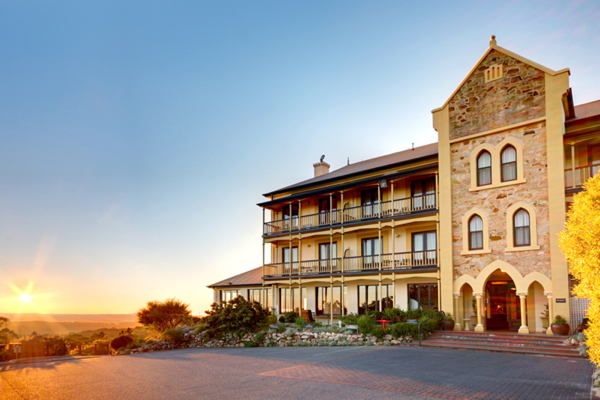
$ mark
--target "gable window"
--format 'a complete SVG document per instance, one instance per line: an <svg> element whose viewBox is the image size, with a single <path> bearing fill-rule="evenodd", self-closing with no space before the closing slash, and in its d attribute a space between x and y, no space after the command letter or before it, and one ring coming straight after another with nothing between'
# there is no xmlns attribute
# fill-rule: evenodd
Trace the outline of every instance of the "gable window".
<svg viewBox="0 0 600 400"><path fill-rule="evenodd" d="M519 209L514 215L514 247L525 246L531 246L530 233L530 217L528 212L523 209Z"/></svg>
<svg viewBox="0 0 600 400"><path fill-rule="evenodd" d="M477 158L477 185L480 186L492 184L491 156L489 152L483 151Z"/></svg>
<svg viewBox="0 0 600 400"><path fill-rule="evenodd" d="M473 215L469 221L469 250L479 250L483 249L483 223L482 218L478 215Z"/></svg>
<svg viewBox="0 0 600 400"><path fill-rule="evenodd" d="M513 146L509 145L502 150L501 156L501 174L502 182L512 181L517 179L517 154L516 150Z"/></svg>

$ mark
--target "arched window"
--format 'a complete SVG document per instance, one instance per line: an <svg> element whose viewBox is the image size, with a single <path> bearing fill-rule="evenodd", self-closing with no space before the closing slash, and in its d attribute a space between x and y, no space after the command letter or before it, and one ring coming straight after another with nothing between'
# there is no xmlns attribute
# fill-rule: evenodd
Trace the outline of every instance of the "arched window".
<svg viewBox="0 0 600 400"><path fill-rule="evenodd" d="M469 250L479 250L483 249L483 223L482 218L478 215L473 215L469 221Z"/></svg>
<svg viewBox="0 0 600 400"><path fill-rule="evenodd" d="M482 151L477 158L477 185L479 186L488 185L492 183L491 158L491 154L487 151Z"/></svg>
<svg viewBox="0 0 600 400"><path fill-rule="evenodd" d="M514 232L513 236L514 240L514 247L525 246L531 246L530 233L530 216L528 212L523 209L519 209L514 215Z"/></svg>
<svg viewBox="0 0 600 400"><path fill-rule="evenodd" d="M517 154L516 149L511 145L507 145L503 150L501 154L501 177L503 182L515 180L517 179Z"/></svg>

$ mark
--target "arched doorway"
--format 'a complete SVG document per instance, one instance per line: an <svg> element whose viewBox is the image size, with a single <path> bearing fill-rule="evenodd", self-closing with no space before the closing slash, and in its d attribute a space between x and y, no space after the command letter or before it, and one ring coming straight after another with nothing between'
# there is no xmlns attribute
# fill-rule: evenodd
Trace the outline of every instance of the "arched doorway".
<svg viewBox="0 0 600 400"><path fill-rule="evenodd" d="M521 309L520 300L515 283L507 273L500 269L498 269L489 276L485 285L485 299L484 306L486 330L505 331L518 331L521 325ZM526 306L524 311L526 313Z"/></svg>

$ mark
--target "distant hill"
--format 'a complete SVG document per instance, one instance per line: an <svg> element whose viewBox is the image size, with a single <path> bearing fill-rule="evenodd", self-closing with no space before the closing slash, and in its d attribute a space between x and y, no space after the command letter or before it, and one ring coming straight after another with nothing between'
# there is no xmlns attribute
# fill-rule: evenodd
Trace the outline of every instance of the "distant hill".
<svg viewBox="0 0 600 400"><path fill-rule="evenodd" d="M11 321L8 328L20 335L29 335L34 331L39 334L57 334L61 335L76 332L101 330L102 329L119 329L134 328L139 325L136 320L135 314L36 314L30 313L24 314L4 313L0 313L0 315L9 318Z"/></svg>

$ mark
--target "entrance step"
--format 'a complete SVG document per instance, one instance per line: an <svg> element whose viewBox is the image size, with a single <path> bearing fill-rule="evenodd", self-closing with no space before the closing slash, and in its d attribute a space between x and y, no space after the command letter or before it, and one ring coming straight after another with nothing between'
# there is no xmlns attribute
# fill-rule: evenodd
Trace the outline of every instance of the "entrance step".
<svg viewBox="0 0 600 400"><path fill-rule="evenodd" d="M566 345L562 344L566 337L538 334L522 335L506 332L499 333L459 331L434 331L427 339L422 341L422 347L454 348L452 349L474 350L515 353L552 356L578 358L584 358L579 353L575 346Z"/></svg>

